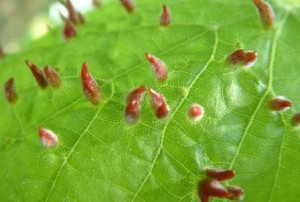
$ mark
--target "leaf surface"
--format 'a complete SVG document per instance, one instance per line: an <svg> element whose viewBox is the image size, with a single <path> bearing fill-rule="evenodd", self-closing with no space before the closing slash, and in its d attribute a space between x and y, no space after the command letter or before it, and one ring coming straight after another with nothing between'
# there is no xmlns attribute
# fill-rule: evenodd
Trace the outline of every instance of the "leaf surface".
<svg viewBox="0 0 300 202"><path fill-rule="evenodd" d="M227 183L245 188L245 201L297 201L300 197L299 185L300 175L300 149L299 132L290 125L290 119L300 108L298 89L300 82L299 35L300 10L296 7L286 7L290 4L296 6L297 2L289 1L271 1L276 15L276 26L269 30L263 28L256 10L251 1L185 0L165 1L172 13L172 24L166 29L159 27L159 16L161 12L161 2L148 0L137 1L137 11L130 15L116 2L107 3L102 8L87 16L87 24L78 28L78 37L66 42L62 39L61 30L55 29L44 38L32 44L25 52L6 57L0 61L0 79L3 84L9 77L14 76L19 100L13 107L1 95L0 100L1 139L0 144L0 192L4 201L74 201L197 201L197 184L204 176L203 172L206 167L212 167L236 170L236 177ZM168 118L160 121L155 118L149 94L143 100L141 117L138 123L132 126L126 124L124 120L125 99L130 90L143 84L162 93L170 106L171 112ZM62 79L62 88L40 90L24 62L27 58L41 66L48 64L58 69ZM98 106L92 106L83 95L80 79L81 63L89 61L89 69L99 84L103 94L103 102ZM229 67L224 61L230 53L240 47L258 52L258 62L250 69ZM144 56L145 52L149 52L164 61L168 65L169 77L166 83L157 82ZM49 128L57 134L60 145L53 149L43 147L38 140L38 127ZM294 103L292 109L283 113L272 113L268 107L271 98L276 95L284 95ZM205 118L195 125L187 118L187 110L192 103L200 103L205 109Z"/></svg>

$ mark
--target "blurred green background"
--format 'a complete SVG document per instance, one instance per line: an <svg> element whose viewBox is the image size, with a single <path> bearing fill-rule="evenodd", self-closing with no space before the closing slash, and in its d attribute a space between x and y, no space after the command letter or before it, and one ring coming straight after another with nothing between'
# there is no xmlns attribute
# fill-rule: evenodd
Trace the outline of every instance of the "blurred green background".
<svg viewBox="0 0 300 202"><path fill-rule="evenodd" d="M62 3L66 0L50 0L46 1L36 0L0 0L0 47L7 53L14 53L26 48L26 47L30 40L39 38L46 34L50 28L54 27L61 23L59 12L67 16L67 12ZM93 9L92 0L71 0L74 6L78 11L83 12Z"/></svg>

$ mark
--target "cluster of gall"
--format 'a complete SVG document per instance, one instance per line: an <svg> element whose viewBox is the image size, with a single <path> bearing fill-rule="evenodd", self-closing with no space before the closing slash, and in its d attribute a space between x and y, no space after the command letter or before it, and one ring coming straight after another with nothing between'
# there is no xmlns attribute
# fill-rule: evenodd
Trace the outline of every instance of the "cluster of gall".
<svg viewBox="0 0 300 202"><path fill-rule="evenodd" d="M199 183L198 188L198 194L201 201L202 202L209 202L210 197L215 197L224 199L237 200L242 200L243 196L244 196L244 192L242 188L235 186L231 186L227 187L222 184L223 181L228 180L234 177L235 173L233 170L208 169L207 168L206 173L207 177Z"/></svg>
<svg viewBox="0 0 300 202"><path fill-rule="evenodd" d="M145 86L141 86L131 91L128 96L126 102L125 115L125 119L127 123L132 124L136 123L140 115L141 109L141 102L143 99L146 88ZM152 100L152 104L155 114L155 116L159 119L165 118L169 113L170 109L163 96L154 90L150 89L148 90L151 96Z"/></svg>
<svg viewBox="0 0 300 202"><path fill-rule="evenodd" d="M43 89L45 88L50 84L51 86L56 88L60 86L61 82L61 80L57 72L52 68L47 65L44 68L44 70L40 69L37 65L33 64L31 61L27 60L25 62L30 69L33 75L39 86Z"/></svg>
<svg viewBox="0 0 300 202"><path fill-rule="evenodd" d="M252 67L255 63L257 58L257 53L254 51L246 51L243 49L238 49L230 54L227 58L227 62L231 65L236 66L236 65L240 65L248 67Z"/></svg>

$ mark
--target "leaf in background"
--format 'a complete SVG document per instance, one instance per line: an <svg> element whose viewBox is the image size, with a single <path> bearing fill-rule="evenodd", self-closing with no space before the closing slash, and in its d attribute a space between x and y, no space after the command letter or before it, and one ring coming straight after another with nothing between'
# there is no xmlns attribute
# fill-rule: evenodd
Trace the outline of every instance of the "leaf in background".
<svg viewBox="0 0 300 202"><path fill-rule="evenodd" d="M236 170L236 177L228 184L242 186L245 190L245 201L295 201L300 198L299 186L300 174L300 147L299 132L290 126L290 117L300 109L298 90L300 84L299 35L300 9L286 7L284 1L271 1L276 15L275 29L264 30L252 1L204 1L188 0L164 2L172 11L172 24L166 29L159 27L159 16L161 12L161 1L137 1L137 11L129 16L118 2L107 3L99 10L87 16L87 24L78 28L78 36L64 43L60 30L55 30L43 39L36 42L25 52L2 59L0 80L3 85L9 77L14 77L19 100L12 106L1 95L0 102L1 111L0 172L0 193L4 201L57 201L61 200L96 201L198 201L196 189L206 167L212 167ZM170 116L164 120L157 120L151 107L151 100L149 94L143 99L140 121L134 125L127 125L124 119L125 101L130 90L145 84L163 94L171 108ZM62 79L60 89L39 89L25 62L27 58L40 66L49 65L58 69ZM89 70L99 84L104 98L99 106L92 106L86 99L82 91L80 79L80 66L85 61L89 62ZM258 62L250 69L229 67L224 61L230 53L240 47L258 52ZM144 55L148 51L164 61L169 69L168 80L164 83L157 82ZM294 103L290 111L274 114L269 109L269 102L274 95L284 95ZM38 132L39 127L51 129L58 137L59 145L55 148L45 148L39 143ZM200 103L205 109L205 117L196 125L188 119L187 112L192 103Z"/></svg>

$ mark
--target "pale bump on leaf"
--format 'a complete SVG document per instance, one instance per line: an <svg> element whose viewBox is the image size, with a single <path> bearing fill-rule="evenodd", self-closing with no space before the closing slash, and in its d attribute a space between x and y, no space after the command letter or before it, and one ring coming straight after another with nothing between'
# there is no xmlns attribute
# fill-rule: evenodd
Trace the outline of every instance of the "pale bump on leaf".
<svg viewBox="0 0 300 202"><path fill-rule="evenodd" d="M188 110L188 116L192 121L197 122L198 122L203 119L205 112L204 108L200 105L196 103L195 103L191 105Z"/></svg>
<svg viewBox="0 0 300 202"><path fill-rule="evenodd" d="M58 144L58 140L57 136L52 130L44 128L39 128L39 135L41 144L46 147L53 147L57 145Z"/></svg>

